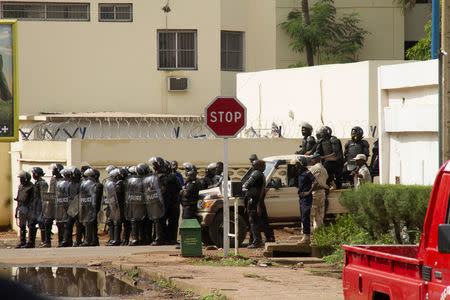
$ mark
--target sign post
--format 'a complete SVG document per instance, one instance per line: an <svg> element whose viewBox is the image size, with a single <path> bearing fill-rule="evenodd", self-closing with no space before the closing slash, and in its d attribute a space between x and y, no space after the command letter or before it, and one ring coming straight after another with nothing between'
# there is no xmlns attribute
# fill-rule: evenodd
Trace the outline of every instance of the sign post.
<svg viewBox="0 0 450 300"><path fill-rule="evenodd" d="M236 97L224 97L218 96L205 109L205 121L206 125L216 137L223 138L224 140L224 159L223 182L222 192L224 197L223 212L223 242L224 256L228 256L229 248L229 222L230 222L228 198L228 138L236 137L239 132L246 126L246 108ZM237 234L235 247L238 247L237 242Z"/></svg>

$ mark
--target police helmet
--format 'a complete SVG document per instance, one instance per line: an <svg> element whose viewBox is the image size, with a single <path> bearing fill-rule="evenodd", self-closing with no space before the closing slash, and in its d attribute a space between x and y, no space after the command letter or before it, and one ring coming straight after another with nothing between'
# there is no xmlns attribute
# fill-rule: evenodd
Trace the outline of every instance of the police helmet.
<svg viewBox="0 0 450 300"><path fill-rule="evenodd" d="M123 177L121 178L126 178L129 174L128 168L127 170L125 167L123 168L118 169L120 170L120 175ZM112 174L111 176L113 176Z"/></svg>
<svg viewBox="0 0 450 300"><path fill-rule="evenodd" d="M88 169L85 171L84 171L83 175L86 177L95 177L95 174L94 169L90 168Z"/></svg>
<svg viewBox="0 0 450 300"><path fill-rule="evenodd" d="M249 158L250 161L252 162L258 159L257 155L255 154L251 154Z"/></svg>
<svg viewBox="0 0 450 300"><path fill-rule="evenodd" d="M301 122L300 125L301 128L305 128L309 130L311 133L313 129L312 125L308 124L310 123L305 122Z"/></svg>
<svg viewBox="0 0 450 300"><path fill-rule="evenodd" d="M116 166L112 165L108 165L105 169L105 170L109 175L112 170L118 168Z"/></svg>
<svg viewBox="0 0 450 300"><path fill-rule="evenodd" d="M136 166L132 166L128 168L128 172L132 175L138 174L137 173Z"/></svg>
<svg viewBox="0 0 450 300"><path fill-rule="evenodd" d="M28 181L31 180L31 175L27 172L23 170L21 170L18 174L18 178L24 179Z"/></svg>
<svg viewBox="0 0 450 300"><path fill-rule="evenodd" d="M149 173L148 172L145 166L147 165L141 163L139 164L135 167L135 168L137 175L142 176L144 176Z"/></svg>
<svg viewBox="0 0 450 300"><path fill-rule="evenodd" d="M303 156L299 156L298 158L297 156L297 161L299 165L305 168L307 167L307 158Z"/></svg>
<svg viewBox="0 0 450 300"><path fill-rule="evenodd" d="M110 176L114 178L116 178L120 176L121 174L121 169L117 168L113 169L109 172L109 174Z"/></svg>
<svg viewBox="0 0 450 300"><path fill-rule="evenodd" d="M210 163L206 168L206 172L210 172L214 171L217 167L217 164L215 163Z"/></svg>
<svg viewBox="0 0 450 300"><path fill-rule="evenodd" d="M321 137L322 138L331 137L331 128L330 128L327 126L323 126L319 129L319 133Z"/></svg>
<svg viewBox="0 0 450 300"><path fill-rule="evenodd" d="M362 128L358 126L356 126L352 128L351 132L351 136L352 140L356 141L360 141L362 138L364 133Z"/></svg>
<svg viewBox="0 0 450 300"><path fill-rule="evenodd" d="M54 163L50 165L50 169L52 170L57 169L59 171L60 171L64 168L62 164L58 163Z"/></svg>
<svg viewBox="0 0 450 300"><path fill-rule="evenodd" d="M71 177L73 173L72 172L70 169L62 169L64 170L60 170L62 171L60 172L62 176L65 176L63 177L67 178Z"/></svg>
<svg viewBox="0 0 450 300"><path fill-rule="evenodd" d="M82 176L81 170L75 167L73 170L73 177L76 178L80 179Z"/></svg>
<svg viewBox="0 0 450 300"><path fill-rule="evenodd" d="M252 165L254 169L258 170L262 170L262 169L265 165L265 161L263 160L257 160L253 161Z"/></svg>
<svg viewBox="0 0 450 300"><path fill-rule="evenodd" d="M150 163L155 171L160 171L164 169L165 162L163 158L159 157L151 157L149 160Z"/></svg>
<svg viewBox="0 0 450 300"><path fill-rule="evenodd" d="M42 168L38 167L33 167L31 170L32 174L40 177L44 176L45 174Z"/></svg>

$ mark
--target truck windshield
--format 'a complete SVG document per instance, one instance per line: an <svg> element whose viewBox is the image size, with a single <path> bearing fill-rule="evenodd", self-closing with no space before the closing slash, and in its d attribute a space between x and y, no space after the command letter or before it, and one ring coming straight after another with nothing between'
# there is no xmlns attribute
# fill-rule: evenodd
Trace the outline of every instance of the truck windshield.
<svg viewBox="0 0 450 300"><path fill-rule="evenodd" d="M266 168L264 172L265 177L267 178L271 171L274 167L276 162L272 161L266 161Z"/></svg>

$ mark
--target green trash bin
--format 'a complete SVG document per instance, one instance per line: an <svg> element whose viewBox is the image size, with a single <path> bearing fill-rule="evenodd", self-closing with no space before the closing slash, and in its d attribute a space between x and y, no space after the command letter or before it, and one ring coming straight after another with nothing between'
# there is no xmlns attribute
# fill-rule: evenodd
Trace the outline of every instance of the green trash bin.
<svg viewBox="0 0 450 300"><path fill-rule="evenodd" d="M181 255L184 257L188 256L191 257L201 257L202 255L201 227L197 220L198 219L184 219L181 224L179 228L180 232L180 241Z"/></svg>

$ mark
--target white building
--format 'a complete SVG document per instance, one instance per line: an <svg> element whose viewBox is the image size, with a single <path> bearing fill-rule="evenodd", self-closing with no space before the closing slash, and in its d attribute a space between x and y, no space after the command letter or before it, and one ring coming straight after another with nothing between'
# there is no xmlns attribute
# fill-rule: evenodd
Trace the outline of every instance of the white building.
<svg viewBox="0 0 450 300"><path fill-rule="evenodd" d="M432 185L439 167L438 154L438 60L428 61L397 65L383 66L378 69L379 75L378 115L380 152L380 183Z"/></svg>
<svg viewBox="0 0 450 300"><path fill-rule="evenodd" d="M257 135L265 136L271 134L273 124L281 128L281 134L285 137L297 137L301 136L299 125L302 121L309 122L315 130L324 125L330 126L333 130L333 134L340 138L350 138L351 127L358 126L363 128L365 137L373 138L378 137L378 114L377 101L378 97L377 84L377 68L382 65L397 64L403 61L367 61L355 63L327 65L288 69L243 73L237 75L237 97L247 108L247 127L253 127Z"/></svg>

